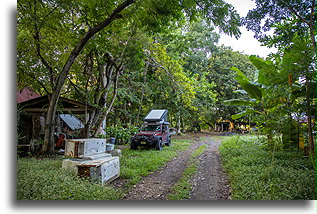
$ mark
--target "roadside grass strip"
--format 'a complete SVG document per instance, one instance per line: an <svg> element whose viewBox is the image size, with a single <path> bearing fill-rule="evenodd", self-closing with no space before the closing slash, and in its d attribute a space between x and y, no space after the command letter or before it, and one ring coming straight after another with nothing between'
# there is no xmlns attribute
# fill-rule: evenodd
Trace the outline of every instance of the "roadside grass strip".
<svg viewBox="0 0 317 214"><path fill-rule="evenodd" d="M165 146L162 151L158 151L153 149L147 150L143 149L139 149L135 150L127 149L122 152L123 156L120 159L120 177L124 179L128 179L127 188L130 188L141 180L141 178L148 175L153 172L157 171L160 167L164 166L168 161L177 156L177 152L185 150L191 145L190 140L173 140L172 146Z"/></svg>
<svg viewBox="0 0 317 214"><path fill-rule="evenodd" d="M197 173L197 172L199 161L197 158L198 157L206 150L207 146L207 145L204 144L198 148L192 153L190 158L188 162L188 166L184 171L182 176L179 180L172 188L172 193L167 196L168 201L169 200L185 200L189 198L191 193L192 187L191 179L193 175Z"/></svg>
<svg viewBox="0 0 317 214"><path fill-rule="evenodd" d="M177 152L188 148L191 144L189 140L173 140L173 145L169 147L164 147L163 151L149 150L136 150L124 149L120 158L120 178L127 179L127 185L121 188L112 186L111 184L105 185L98 184L91 181L87 178L78 177L73 175L61 167L63 158L62 156L49 156L37 158L31 157L17 159L17 200L120 200L129 189L133 187L141 178L153 172L177 155Z"/></svg>
<svg viewBox="0 0 317 214"><path fill-rule="evenodd" d="M315 185L315 170L313 165L309 158L303 156L303 151L287 151L279 150L273 152L267 149L266 143L263 139L254 136L238 137L233 137L223 142L220 146L220 151L225 170L229 175L232 191L232 199L235 200L316 200Z"/></svg>

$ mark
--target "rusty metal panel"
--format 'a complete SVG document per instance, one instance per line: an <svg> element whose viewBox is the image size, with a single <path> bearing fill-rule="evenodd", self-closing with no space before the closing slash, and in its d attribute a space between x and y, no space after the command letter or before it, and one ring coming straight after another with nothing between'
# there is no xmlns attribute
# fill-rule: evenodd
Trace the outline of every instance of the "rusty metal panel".
<svg viewBox="0 0 317 214"><path fill-rule="evenodd" d="M78 168L78 176L83 177L90 177L90 166L83 166L79 165L77 166Z"/></svg>
<svg viewBox="0 0 317 214"><path fill-rule="evenodd" d="M80 154L79 149L79 144L81 144L81 142L80 141L70 140L66 140L65 143L65 154L63 155L70 157L78 158Z"/></svg>
<svg viewBox="0 0 317 214"><path fill-rule="evenodd" d="M106 139L90 138L88 139L74 139L66 140L65 143L65 156L79 158L85 158L85 156L89 156L89 155L105 153L106 151Z"/></svg>

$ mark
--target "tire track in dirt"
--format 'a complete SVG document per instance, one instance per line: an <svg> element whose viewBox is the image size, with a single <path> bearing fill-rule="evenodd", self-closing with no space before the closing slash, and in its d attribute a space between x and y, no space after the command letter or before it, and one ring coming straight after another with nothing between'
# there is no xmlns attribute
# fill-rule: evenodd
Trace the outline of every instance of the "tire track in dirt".
<svg viewBox="0 0 317 214"><path fill-rule="evenodd" d="M196 158L198 162L197 167L197 173L192 176L190 181L192 185L192 189L189 200L230 200L230 187L228 178L222 169L220 155L218 149L221 142L217 136L212 136L204 136L204 140L198 137L193 140L193 144L186 150L179 153L177 157L176 157L159 170L142 179L130 192L126 194L123 200L167 200L167 195L172 193L171 189L179 180L181 178L184 171L188 166L188 162L191 156L192 152L202 145L206 144L207 148L201 155Z"/></svg>
<svg viewBox="0 0 317 214"><path fill-rule="evenodd" d="M193 142L189 149L180 152L177 157L176 157L166 164L163 168L156 172L155 172L144 178L137 184L134 187L122 200L167 200L167 196L171 191L172 186L177 182L182 175L183 171L187 168L188 161L190 157L192 152L200 146L197 142Z"/></svg>
<svg viewBox="0 0 317 214"><path fill-rule="evenodd" d="M204 141L204 144L209 145L203 153L203 154L198 157L199 162L197 172L193 177L191 181L193 186L191 194L189 200L225 200L230 199L230 187L229 182L227 176L224 172L221 165L220 155L218 149L221 142L217 141L216 139L208 138L209 139Z"/></svg>

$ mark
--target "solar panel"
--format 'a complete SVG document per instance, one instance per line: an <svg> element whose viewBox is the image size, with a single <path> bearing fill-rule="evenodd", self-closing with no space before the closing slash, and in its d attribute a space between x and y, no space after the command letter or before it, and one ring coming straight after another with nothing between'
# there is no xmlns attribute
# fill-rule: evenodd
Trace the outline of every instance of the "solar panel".
<svg viewBox="0 0 317 214"><path fill-rule="evenodd" d="M167 120L167 110L151 110L151 111L144 119L144 121L163 121L163 122Z"/></svg>
<svg viewBox="0 0 317 214"><path fill-rule="evenodd" d="M84 125L82 123L76 116L68 114L60 114L60 118L68 125L71 130L75 130L79 129L84 128Z"/></svg>

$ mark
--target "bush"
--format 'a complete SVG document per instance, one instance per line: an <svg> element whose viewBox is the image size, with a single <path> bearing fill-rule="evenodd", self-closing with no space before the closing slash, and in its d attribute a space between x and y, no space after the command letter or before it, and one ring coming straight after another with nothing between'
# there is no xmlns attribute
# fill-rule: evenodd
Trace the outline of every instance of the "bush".
<svg viewBox="0 0 317 214"><path fill-rule="evenodd" d="M116 138L116 144L119 145L127 144L130 142L130 138L138 131L138 127L125 128L117 126L109 126L111 127L106 127L106 136L100 136L98 137L105 138L109 138L111 137Z"/></svg>
<svg viewBox="0 0 317 214"><path fill-rule="evenodd" d="M220 151L225 169L228 173L230 178L232 191L232 198L238 200L313 200L316 198L315 187L315 171L312 162L297 151L267 151L265 143L262 137L249 136L245 137L237 136L223 142L220 147Z"/></svg>

